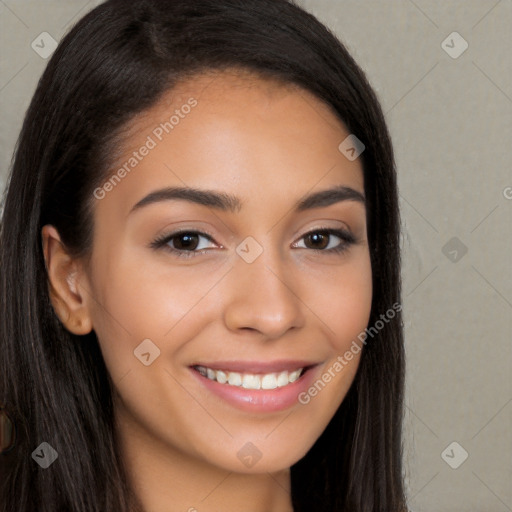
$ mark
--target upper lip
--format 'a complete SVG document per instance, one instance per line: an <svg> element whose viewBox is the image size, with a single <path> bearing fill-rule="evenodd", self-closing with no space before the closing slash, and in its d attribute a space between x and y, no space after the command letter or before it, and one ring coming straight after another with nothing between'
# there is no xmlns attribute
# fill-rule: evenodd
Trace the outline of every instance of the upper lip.
<svg viewBox="0 0 512 512"><path fill-rule="evenodd" d="M240 373L271 373L285 371L291 371L316 365L317 363L311 361L297 360L277 360L273 361L226 361L204 362L197 363L191 366L201 366L217 370L230 371Z"/></svg>

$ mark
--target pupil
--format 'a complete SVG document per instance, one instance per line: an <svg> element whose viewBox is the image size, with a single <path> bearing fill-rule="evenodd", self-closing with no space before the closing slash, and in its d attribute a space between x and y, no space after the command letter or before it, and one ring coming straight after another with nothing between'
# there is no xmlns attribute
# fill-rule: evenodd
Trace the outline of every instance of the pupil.
<svg viewBox="0 0 512 512"><path fill-rule="evenodd" d="M322 239L323 237L323 242L324 242L327 240L327 236L323 234L312 234L314 235L310 235L309 238L314 241L318 241L320 238L320 242L322 242L321 238ZM324 243L320 243L321 248L327 247L326 246L326 244ZM318 246L318 244L316 248L320 248Z"/></svg>
<svg viewBox="0 0 512 512"><path fill-rule="evenodd" d="M179 242L178 243L179 248L186 249L193 249L195 248L194 243L195 241L197 245L197 240L193 240L198 237L197 236L192 234L183 234L178 237ZM185 243L181 243L184 239Z"/></svg>

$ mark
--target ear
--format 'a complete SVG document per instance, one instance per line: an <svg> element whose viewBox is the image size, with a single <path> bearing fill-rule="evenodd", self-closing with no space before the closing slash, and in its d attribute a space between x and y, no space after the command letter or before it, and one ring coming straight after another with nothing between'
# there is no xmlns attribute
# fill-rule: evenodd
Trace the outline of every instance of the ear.
<svg viewBox="0 0 512 512"><path fill-rule="evenodd" d="M92 329L92 322L88 306L87 292L79 282L83 277L83 269L79 262L71 258L66 251L58 232L53 225L44 225L41 232L43 251L49 282L49 296L55 312L67 330L78 335L88 334Z"/></svg>

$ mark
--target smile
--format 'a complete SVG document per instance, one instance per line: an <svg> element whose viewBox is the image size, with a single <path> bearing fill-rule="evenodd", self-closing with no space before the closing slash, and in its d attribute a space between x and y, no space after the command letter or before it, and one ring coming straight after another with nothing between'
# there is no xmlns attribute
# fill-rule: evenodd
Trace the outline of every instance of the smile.
<svg viewBox="0 0 512 512"><path fill-rule="evenodd" d="M298 380L304 372L304 368L300 368L290 371L285 371L262 374L246 373L233 372L233 371L216 370L203 366L194 366L193 368L203 376L210 380L230 386L241 387L245 389L258 390L258 389L269 390L284 387Z"/></svg>

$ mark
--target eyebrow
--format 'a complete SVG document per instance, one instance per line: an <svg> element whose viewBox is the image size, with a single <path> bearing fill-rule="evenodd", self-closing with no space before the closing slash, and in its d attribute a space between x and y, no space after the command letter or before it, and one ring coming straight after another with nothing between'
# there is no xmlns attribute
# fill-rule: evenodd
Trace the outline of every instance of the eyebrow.
<svg viewBox="0 0 512 512"><path fill-rule="evenodd" d="M169 187L157 190L148 194L133 206L129 213L139 210L145 206L163 201L178 200L183 200L208 207L214 208L220 211L230 212L234 213L240 211L242 207L242 201L236 196L227 193L209 190L186 187ZM348 186L338 185L338 186L306 195L299 199L294 205L295 211L300 212L315 208L326 207L342 201L355 201L365 204L365 196L358 191Z"/></svg>

